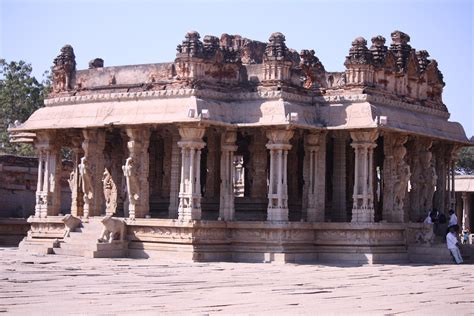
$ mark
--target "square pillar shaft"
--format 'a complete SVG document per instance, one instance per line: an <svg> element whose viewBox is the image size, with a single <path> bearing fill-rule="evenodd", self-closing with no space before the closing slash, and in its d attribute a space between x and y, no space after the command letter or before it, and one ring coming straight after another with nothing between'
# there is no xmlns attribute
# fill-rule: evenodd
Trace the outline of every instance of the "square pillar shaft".
<svg viewBox="0 0 474 316"><path fill-rule="evenodd" d="M305 202L304 205L305 217L308 222L324 222L325 212L325 207L326 159L325 154L326 150L326 132L313 132L305 135L305 148L304 171L304 187L303 189Z"/></svg>
<svg viewBox="0 0 474 316"><path fill-rule="evenodd" d="M219 218L225 220L234 220L235 216L234 193L233 181L234 179L234 152L238 149L235 144L237 137L236 131L227 131L222 134L221 143L221 148L220 173L221 171L220 195Z"/></svg>

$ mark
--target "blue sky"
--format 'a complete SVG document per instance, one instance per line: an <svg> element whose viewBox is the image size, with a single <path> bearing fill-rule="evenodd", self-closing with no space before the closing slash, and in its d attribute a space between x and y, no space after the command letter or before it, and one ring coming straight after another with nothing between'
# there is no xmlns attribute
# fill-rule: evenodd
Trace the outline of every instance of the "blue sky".
<svg viewBox="0 0 474 316"><path fill-rule="evenodd" d="M445 78L444 100L451 114L451 119L462 123L468 137L474 135L473 72L473 6L470 0L440 0L428 1L412 0L384 1L340 1L177 1L118 1L0 0L0 57L9 60L24 60L32 64L37 78L50 67L54 58L64 44L71 44L75 50L78 69L85 69L89 60L98 57L104 58L106 66L172 61L175 56L175 49L188 30L196 30L202 35L239 34L252 39L267 41L270 34L277 31L285 34L288 46L297 50L312 47L328 71L342 71L344 59L355 37L362 36L368 40L375 35L383 35L390 45L390 33L397 29L409 34L411 38L410 45L418 50L425 49L437 60Z"/></svg>

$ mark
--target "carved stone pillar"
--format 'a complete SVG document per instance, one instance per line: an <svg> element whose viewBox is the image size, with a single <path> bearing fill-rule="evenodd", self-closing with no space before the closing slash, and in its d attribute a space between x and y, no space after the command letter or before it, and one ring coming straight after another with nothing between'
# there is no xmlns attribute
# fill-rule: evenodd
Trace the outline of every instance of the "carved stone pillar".
<svg viewBox="0 0 474 316"><path fill-rule="evenodd" d="M169 218L173 219L178 218L179 195L180 181L180 175L181 163L179 145L178 147L179 137L180 137L178 131L173 131L171 137L172 144L171 145L171 160L170 183L170 199L168 211L169 211Z"/></svg>
<svg viewBox="0 0 474 316"><path fill-rule="evenodd" d="M333 132L334 141L333 144L333 155L332 200L332 220L338 222L346 222L347 220L346 188L346 157L347 135L345 132Z"/></svg>
<svg viewBox="0 0 474 316"><path fill-rule="evenodd" d="M414 151L412 155L412 174L410 180L411 185L410 198L410 220L416 222L426 217L428 211L432 209L433 205L433 201L434 189L436 184L437 178L434 166L432 160L432 154L430 150L432 146L432 140L421 138L415 141L414 146Z"/></svg>
<svg viewBox="0 0 474 316"><path fill-rule="evenodd" d="M84 153L81 146L81 140L77 138L72 139L73 163L73 169L68 180L71 191L71 215L78 217L83 216L84 206L84 202L83 193L81 187L79 170L80 160Z"/></svg>
<svg viewBox="0 0 474 316"><path fill-rule="evenodd" d="M104 200L102 179L104 170L104 157L103 152L105 144L105 133L103 130L93 129L86 129L82 131L84 139L82 145L84 153L84 157L81 158L81 162L79 165L79 171L82 191L84 198L84 210L83 215L86 219L90 216L100 216L102 212Z"/></svg>
<svg viewBox="0 0 474 316"><path fill-rule="evenodd" d="M265 142L266 144L265 136L258 131L256 131L253 135L251 143L249 147L250 153L250 163L249 174L245 175L251 179L249 184L250 188L250 197L255 198L264 198L267 191L267 152L265 148ZM245 187L246 192L248 187Z"/></svg>
<svg viewBox="0 0 474 316"><path fill-rule="evenodd" d="M132 219L146 217L149 213L149 185L148 181L149 171L149 155L148 151L150 135L150 130L145 127L140 127L138 128L127 128L126 132L129 139L127 145L129 152L129 156L126 160L125 164L122 168L125 176L127 192L129 212L129 218Z"/></svg>
<svg viewBox="0 0 474 316"><path fill-rule="evenodd" d="M305 146L304 171L304 186L303 190L304 208L305 217L308 222L324 222L325 209L326 157L325 153L326 145L326 132L311 132L305 136Z"/></svg>
<svg viewBox="0 0 474 316"><path fill-rule="evenodd" d="M179 197L178 219L182 221L195 220L201 219L201 195L200 172L201 150L206 144L201 140L205 132L205 128L201 127L180 127L179 132L181 139L178 143L178 145L181 149L181 173Z"/></svg>
<svg viewBox="0 0 474 316"><path fill-rule="evenodd" d="M272 221L288 221L288 197L287 174L287 158L288 152L291 148L289 141L294 133L292 130L270 130L265 134L269 140L266 147L270 152L270 169L268 195L268 199L267 220Z"/></svg>
<svg viewBox="0 0 474 316"><path fill-rule="evenodd" d="M365 132L350 132L353 141L351 145L355 151L354 187L353 196L352 222L374 222L374 205L373 201L374 197L373 192L373 149L377 146L375 142L378 136L378 132L375 130Z"/></svg>
<svg viewBox="0 0 474 316"><path fill-rule="evenodd" d="M459 151L461 147L457 146L453 146L451 150L448 154L448 179L449 196L448 197L448 208L451 210L455 210L456 206L455 185L455 165L458 158Z"/></svg>
<svg viewBox="0 0 474 316"><path fill-rule="evenodd" d="M404 145L407 141L408 137L405 135L390 134L388 133L384 135L384 155L385 157L383 165L383 210L382 219L391 222L405 222L408 220L407 215L404 210L404 200L407 192L408 182L410 178L410 168L405 159L407 151Z"/></svg>
<svg viewBox="0 0 474 316"><path fill-rule="evenodd" d="M221 176L220 191L220 195L219 218L225 220L233 220L235 216L234 199L234 190L233 186L234 172L234 153L237 149L236 143L237 135L235 131L227 131L221 135L221 151L220 170Z"/></svg>
<svg viewBox="0 0 474 316"><path fill-rule="evenodd" d="M218 143L219 141L217 133L210 129L208 129L207 146L207 153L206 166L207 172L205 184L205 197L210 198L216 197L217 190L216 186L218 173L217 175L218 168L216 167L218 163Z"/></svg>
<svg viewBox="0 0 474 316"><path fill-rule="evenodd" d="M448 146L444 144L438 144L433 151L436 159L434 164L436 172L437 177L436 190L434 196L433 208L435 208L439 211L444 211L447 206L447 180L448 176L447 171L447 167L449 159L446 154L446 150L448 149Z"/></svg>
<svg viewBox="0 0 474 316"><path fill-rule="evenodd" d="M35 144L38 154L38 178L36 195L35 216L43 218L49 216L55 216L59 214L61 201L61 189L60 182L62 169L59 148L56 139L55 134L51 132L37 132L37 140Z"/></svg>
<svg viewBox="0 0 474 316"><path fill-rule="evenodd" d="M461 193L462 205L462 230L470 229L470 217L469 219L470 211L470 207L469 203L468 194L467 192L463 192Z"/></svg>

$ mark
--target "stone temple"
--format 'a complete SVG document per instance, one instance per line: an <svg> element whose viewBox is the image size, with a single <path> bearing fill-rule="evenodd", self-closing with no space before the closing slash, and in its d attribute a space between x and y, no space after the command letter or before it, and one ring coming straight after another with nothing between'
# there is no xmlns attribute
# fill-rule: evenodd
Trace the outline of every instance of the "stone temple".
<svg viewBox="0 0 474 316"><path fill-rule="evenodd" d="M19 248L29 251L102 257L164 257L196 260L315 262L332 260L355 262L421 262L427 258L420 249L425 243L431 246L430 226L421 222L432 208L445 212L455 206L454 164L459 148L470 144L460 124L448 121L450 115L442 99L444 81L436 61L424 50L416 50L409 45L410 37L401 31L392 32L390 46L382 35L373 37L370 47L362 36L353 41L341 72L327 72L313 50L296 51L287 47L283 33L272 33L267 43L251 40L238 35L204 36L192 30L178 46L175 62L106 67L100 58L92 60L87 70L77 70L73 48L65 45L53 64L53 90L43 108L39 109L23 124L10 129L13 141L33 143L39 156L35 214L28 219L31 228ZM61 151L64 147L72 150L74 166L69 178L70 206L61 210Z"/></svg>

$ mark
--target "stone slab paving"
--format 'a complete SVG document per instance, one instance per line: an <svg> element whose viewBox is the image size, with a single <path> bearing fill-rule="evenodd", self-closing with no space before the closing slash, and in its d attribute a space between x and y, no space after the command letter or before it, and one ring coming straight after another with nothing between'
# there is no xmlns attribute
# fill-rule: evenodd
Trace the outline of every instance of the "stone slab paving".
<svg viewBox="0 0 474 316"><path fill-rule="evenodd" d="M229 263L185 263L140 259L92 259L52 255L42 256L23 253L14 248L0 248L0 312L16 315L116 315L159 315L248 314L252 315L337 314L351 315L355 314L462 315L474 315L474 265L370 265L358 266Z"/></svg>

